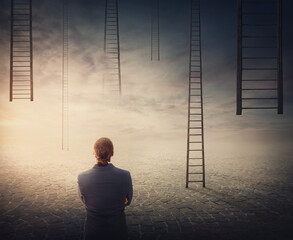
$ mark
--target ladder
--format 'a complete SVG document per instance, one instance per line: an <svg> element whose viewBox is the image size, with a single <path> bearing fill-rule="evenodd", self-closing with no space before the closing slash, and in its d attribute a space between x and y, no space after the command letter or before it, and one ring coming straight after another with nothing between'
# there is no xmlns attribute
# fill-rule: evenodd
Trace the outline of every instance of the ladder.
<svg viewBox="0 0 293 240"><path fill-rule="evenodd" d="M255 1L247 0L238 0L238 39L237 74L237 107L236 114L241 115L243 109L276 109L278 114L283 114L283 84L282 61L282 14L281 10L282 0L276 0Z"/></svg>
<svg viewBox="0 0 293 240"><path fill-rule="evenodd" d="M32 35L32 0L11 0L11 35L10 58L10 88L9 101L12 101L16 99L28 99L32 102L34 100L33 95L33 58Z"/></svg>
<svg viewBox="0 0 293 240"><path fill-rule="evenodd" d="M187 144L187 155L186 178L186 187L187 189L190 183L202 183L205 188L205 167L204 144L203 112L202 80L202 69L201 46L201 36L200 13L200 0L190 0L191 7L190 28L190 51L189 74L189 87L188 110L188 121Z"/></svg>
<svg viewBox="0 0 293 240"><path fill-rule="evenodd" d="M160 36L159 13L159 0L152 0L151 17L151 61L155 60L160 61Z"/></svg>
<svg viewBox="0 0 293 240"><path fill-rule="evenodd" d="M105 71L103 81L103 89L105 94L117 95L121 96L121 80L120 57L120 53L119 32L118 9L118 0L105 0L105 17L104 40L105 65Z"/></svg>
<svg viewBox="0 0 293 240"><path fill-rule="evenodd" d="M69 116L68 109L68 5L67 0L63 0L63 45L62 66L62 150L69 150L69 131L68 114Z"/></svg>

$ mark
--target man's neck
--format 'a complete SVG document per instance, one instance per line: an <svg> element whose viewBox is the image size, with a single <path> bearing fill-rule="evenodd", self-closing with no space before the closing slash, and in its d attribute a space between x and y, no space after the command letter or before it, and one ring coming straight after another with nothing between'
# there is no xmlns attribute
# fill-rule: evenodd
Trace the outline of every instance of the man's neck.
<svg viewBox="0 0 293 240"><path fill-rule="evenodd" d="M107 166L109 162L108 161L104 162L105 161L97 161L97 165L100 166Z"/></svg>

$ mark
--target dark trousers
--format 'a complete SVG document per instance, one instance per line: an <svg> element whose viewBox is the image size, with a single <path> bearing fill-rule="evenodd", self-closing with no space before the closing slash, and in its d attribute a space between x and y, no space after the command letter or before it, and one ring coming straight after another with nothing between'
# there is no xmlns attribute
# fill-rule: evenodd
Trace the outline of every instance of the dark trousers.
<svg viewBox="0 0 293 240"><path fill-rule="evenodd" d="M126 221L125 213L122 214L113 216L92 216L88 214L87 215L85 223L84 232L84 240L127 240L128 238L127 228Z"/></svg>

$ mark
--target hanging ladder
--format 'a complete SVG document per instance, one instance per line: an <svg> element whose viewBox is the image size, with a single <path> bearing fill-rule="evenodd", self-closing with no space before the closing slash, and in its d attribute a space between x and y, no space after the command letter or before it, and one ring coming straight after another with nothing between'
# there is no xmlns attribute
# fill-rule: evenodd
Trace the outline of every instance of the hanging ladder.
<svg viewBox="0 0 293 240"><path fill-rule="evenodd" d="M30 99L30 101L33 101L33 58L32 35L32 0L11 0L11 36L10 59L10 95L9 100L12 101L16 99Z"/></svg>
<svg viewBox="0 0 293 240"><path fill-rule="evenodd" d="M186 188L188 188L189 183L202 183L205 188L205 167L204 144L203 112L202 80L202 69L201 46L201 37L200 14L200 0L190 0L191 6L190 41L190 52L189 75L189 87L188 110L187 156L186 179Z"/></svg>
<svg viewBox="0 0 293 240"><path fill-rule="evenodd" d="M69 116L68 109L68 5L67 0L63 0L63 43L62 74L62 150L69 150L69 126L68 114Z"/></svg>
<svg viewBox="0 0 293 240"><path fill-rule="evenodd" d="M104 40L104 48L106 64L105 68L105 72L103 81L103 85L104 93L114 95L121 95L121 81L120 58L120 53L119 32L118 9L118 0L105 0L105 17Z"/></svg>
<svg viewBox="0 0 293 240"><path fill-rule="evenodd" d="M282 58L282 27L281 0L266 0L260 1L242 0L238 0L238 47L237 80L237 109L236 114L241 115L243 109L276 109L278 114L283 114L283 93Z"/></svg>
<svg viewBox="0 0 293 240"><path fill-rule="evenodd" d="M155 60L160 61L160 36L159 13L159 0L152 0L151 17L151 61Z"/></svg>

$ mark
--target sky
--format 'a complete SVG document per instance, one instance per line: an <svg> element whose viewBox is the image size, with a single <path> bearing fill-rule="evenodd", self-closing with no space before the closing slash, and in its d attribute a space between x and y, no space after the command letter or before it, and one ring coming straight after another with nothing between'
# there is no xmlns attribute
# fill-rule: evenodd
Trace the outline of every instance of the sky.
<svg viewBox="0 0 293 240"><path fill-rule="evenodd" d="M119 20L122 87L122 96L118 104L110 97L102 94L104 24L104 1L82 0L69 0L69 150L80 157L86 156L92 149L92 145L97 138L104 136L111 137L119 154L126 156L134 151L142 153L159 153L184 159L186 155L188 84L189 44L189 1L160 0L161 62L150 61L151 1L119 0ZM283 64L284 86L284 115L277 115L275 111L262 110L256 111L244 111L242 116L236 116L237 16L237 0L201 0L201 9L204 121L206 151L212 152L219 148L223 148L228 151L246 151L250 148L257 147L254 143L290 149L293 139L293 79L293 72L291 66L293 34L291 29L293 2L289 0L283 0ZM9 102L10 18L10 0L1 0L0 7L0 141L2 157L37 157L44 152L54 156L61 151L61 110L62 90L61 86L62 58L62 5L60 0L42 1L33 1L33 43L34 65L34 102L20 101Z"/></svg>

